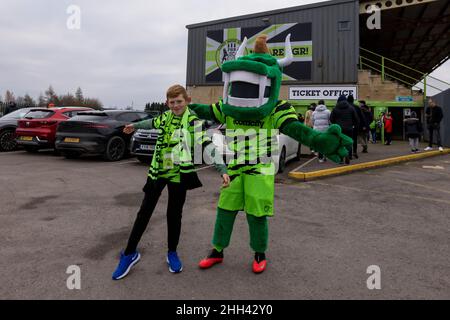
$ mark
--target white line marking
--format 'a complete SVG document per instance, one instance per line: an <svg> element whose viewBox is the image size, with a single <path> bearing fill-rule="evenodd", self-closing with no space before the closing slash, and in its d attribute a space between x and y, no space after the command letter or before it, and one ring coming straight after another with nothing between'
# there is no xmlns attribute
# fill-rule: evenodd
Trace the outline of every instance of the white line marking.
<svg viewBox="0 0 450 320"><path fill-rule="evenodd" d="M291 169L291 173L293 170L294 172L297 171L302 168L306 166L314 160L318 158L319 157L313 157L313 158L303 164L296 168L292 170Z"/></svg>
<svg viewBox="0 0 450 320"><path fill-rule="evenodd" d="M428 189L435 191L442 192L450 194L450 191L437 188L429 186L422 184L415 183L410 181L400 179L396 179L396 181L414 186L415 186Z"/></svg>

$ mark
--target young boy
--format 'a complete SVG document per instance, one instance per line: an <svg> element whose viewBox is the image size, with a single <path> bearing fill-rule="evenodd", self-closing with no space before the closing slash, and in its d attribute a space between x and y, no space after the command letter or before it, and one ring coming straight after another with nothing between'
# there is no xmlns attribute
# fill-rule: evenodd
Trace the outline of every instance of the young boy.
<svg viewBox="0 0 450 320"><path fill-rule="evenodd" d="M136 129L159 129L160 131L148 175L147 182L143 189L145 196L138 213L126 249L121 254L119 265L111 277L116 281L126 276L130 270L140 259L140 253L136 250L139 242L148 224L163 189L167 184L169 197L167 211L168 245L167 261L170 272L177 273L182 271L182 264L176 252L181 230L182 211L186 196L187 190L202 186L193 167L192 150L186 150L186 145L191 146L195 143L199 143L204 148L212 142L203 134L198 135L198 132L203 133L202 124L196 116L190 112L187 106L191 100L183 86L175 85L167 90L167 104L170 110L155 118L128 125L122 130L127 134L131 134ZM224 188L229 185L230 179L226 172L226 165L214 162L215 167L222 175ZM182 132L188 132L187 137L194 143L190 144L182 138ZM214 160L215 148L211 155ZM199 141L193 141L193 137Z"/></svg>

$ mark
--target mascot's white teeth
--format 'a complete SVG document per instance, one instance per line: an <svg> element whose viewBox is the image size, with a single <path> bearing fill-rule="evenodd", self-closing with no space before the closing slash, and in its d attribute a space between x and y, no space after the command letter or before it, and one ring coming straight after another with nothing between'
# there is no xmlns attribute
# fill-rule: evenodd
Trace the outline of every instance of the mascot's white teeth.
<svg viewBox="0 0 450 320"><path fill-rule="evenodd" d="M256 74L248 71L239 70L237 71L233 71L229 73L224 73L224 87L223 98L224 102L239 107L258 107L263 105L268 102L268 98L264 96L266 88L271 86L271 82L269 78L263 75ZM234 82L243 82L259 86L258 94L258 98L248 98L234 97L229 95L230 89L230 85Z"/></svg>
<svg viewBox="0 0 450 320"><path fill-rule="evenodd" d="M260 99L239 98L229 96L228 99L228 103L233 106L238 107L248 108L251 107L259 107L267 103L269 100L268 98L264 98L260 104Z"/></svg>

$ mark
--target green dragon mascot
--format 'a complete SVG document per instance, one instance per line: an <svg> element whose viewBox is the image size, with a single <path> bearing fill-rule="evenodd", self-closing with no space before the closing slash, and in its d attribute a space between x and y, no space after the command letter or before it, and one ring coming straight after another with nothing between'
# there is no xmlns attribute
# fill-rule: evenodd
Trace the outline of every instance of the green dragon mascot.
<svg viewBox="0 0 450 320"><path fill-rule="evenodd" d="M244 55L247 44L246 37L237 52L235 60L225 62L222 66L224 77L224 87L223 98L213 105L192 104L188 107L200 118L226 124L226 137L229 148L234 154L233 159L226 165L231 182L229 186L221 189L212 244L213 248L210 254L198 264L200 268L205 269L223 261L225 249L229 244L235 219L239 211L245 211L248 223L250 235L250 246L255 253L253 264L253 272L260 273L266 269L267 263L265 254L268 244L268 224L267 217L273 216L274 212L273 204L274 200L275 171L272 156L277 153L277 133L280 132L321 153L334 162L340 162L348 153L345 147L352 144L352 139L341 133L340 127L332 124L327 132L322 133L315 131L299 122L295 109L286 101L279 101L279 94L282 78L282 68L293 62L293 57L289 34L286 39L285 57L279 60L270 55L267 45L267 36L261 35L255 41L254 54Z"/></svg>

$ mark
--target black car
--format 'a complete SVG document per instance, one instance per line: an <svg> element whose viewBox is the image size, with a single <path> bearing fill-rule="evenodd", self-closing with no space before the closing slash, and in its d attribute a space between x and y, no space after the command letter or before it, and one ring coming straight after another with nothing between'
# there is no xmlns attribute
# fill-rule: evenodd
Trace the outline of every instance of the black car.
<svg viewBox="0 0 450 320"><path fill-rule="evenodd" d="M83 154L101 154L105 160L112 161L117 161L123 158L129 149L131 135L127 135L122 132L125 125L151 118L151 116L144 112L135 111L113 110L107 110L105 111L96 111L82 112L69 120L59 124L56 135L56 149L62 153L67 158L75 158Z"/></svg>
<svg viewBox="0 0 450 320"><path fill-rule="evenodd" d="M143 163L149 164L151 162L152 156L154 152L156 143L158 136L159 131L156 129L148 130L142 129L138 129L133 135L131 139L130 148L130 153L135 156Z"/></svg>
<svg viewBox="0 0 450 320"><path fill-rule="evenodd" d="M18 125L18 120L22 119L29 111L34 108L22 108L7 114L0 118L0 151L14 151L17 147L16 136L15 132Z"/></svg>

